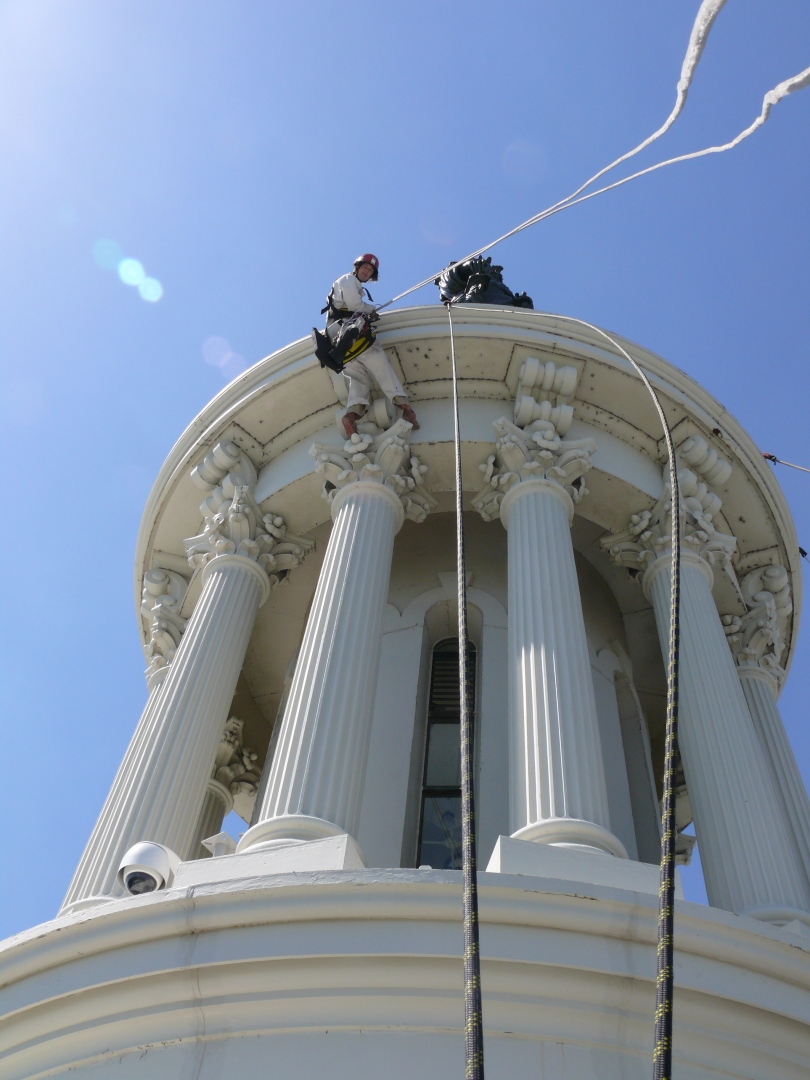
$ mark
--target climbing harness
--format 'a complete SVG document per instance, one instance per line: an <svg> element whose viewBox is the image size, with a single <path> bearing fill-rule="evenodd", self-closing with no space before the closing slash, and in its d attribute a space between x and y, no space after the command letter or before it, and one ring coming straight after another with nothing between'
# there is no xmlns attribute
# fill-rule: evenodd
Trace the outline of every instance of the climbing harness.
<svg viewBox="0 0 810 1080"><path fill-rule="evenodd" d="M461 771L463 913L466 1080L484 1080L482 1005L480 967L475 811L473 765L474 722L470 703L468 678L467 601L462 489L462 475L458 383L451 306L449 300L446 305L448 312L453 391L455 462L457 577Z"/></svg>

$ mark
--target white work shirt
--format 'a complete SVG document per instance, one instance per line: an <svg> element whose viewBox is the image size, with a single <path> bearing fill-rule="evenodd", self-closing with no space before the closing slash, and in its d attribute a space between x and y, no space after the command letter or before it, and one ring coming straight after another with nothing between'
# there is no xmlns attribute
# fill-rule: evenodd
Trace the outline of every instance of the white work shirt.
<svg viewBox="0 0 810 1080"><path fill-rule="evenodd" d="M357 277L352 273L348 273L339 278L332 286L332 300L335 307L347 310L352 313L359 311L370 313L375 310L375 305L365 300L365 290Z"/></svg>

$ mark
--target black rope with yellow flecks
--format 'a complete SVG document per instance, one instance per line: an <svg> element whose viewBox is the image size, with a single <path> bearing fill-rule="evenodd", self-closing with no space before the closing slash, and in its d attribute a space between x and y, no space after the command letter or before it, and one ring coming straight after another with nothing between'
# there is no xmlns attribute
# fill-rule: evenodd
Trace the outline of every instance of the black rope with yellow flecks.
<svg viewBox="0 0 810 1080"><path fill-rule="evenodd" d="M672 1080L672 1040L674 985L674 954L675 842L676 838L675 789L678 733L678 701L680 652L681 530L680 496L674 443L663 405L646 372L620 343L599 327L574 317L554 317L588 327L609 342L632 365L650 394L663 429L669 474L671 567L670 584L670 618L667 665L667 695L657 947L656 996L653 1065L654 1080ZM466 669L466 587L462 509L461 461L457 377L452 317L448 302L454 398L459 621L460 687L461 701L462 831L464 898L464 924L465 1026L468 1080L483 1080L483 1047L476 872L474 803L472 777L472 720L469 709Z"/></svg>
<svg viewBox="0 0 810 1080"><path fill-rule="evenodd" d="M662 810L662 826L657 946L656 999L653 1059L653 1080L672 1080L672 1042L674 979L673 967L674 945L675 851L676 830L675 811L675 789L678 731L678 702L680 650L681 528L680 498L676 456L671 432L660 398L644 370L623 346L604 330L582 320L564 316L556 318L586 326L608 341L635 369L652 398L664 433L669 474L671 567L670 586L670 617L667 668L667 697Z"/></svg>
<svg viewBox="0 0 810 1080"><path fill-rule="evenodd" d="M467 600L462 490L462 476L458 386L451 306L447 304L450 333L450 349L452 370L454 415L457 561L461 771L464 982L466 1080L484 1080L484 1058L480 964L473 759L473 743L474 731L468 680Z"/></svg>

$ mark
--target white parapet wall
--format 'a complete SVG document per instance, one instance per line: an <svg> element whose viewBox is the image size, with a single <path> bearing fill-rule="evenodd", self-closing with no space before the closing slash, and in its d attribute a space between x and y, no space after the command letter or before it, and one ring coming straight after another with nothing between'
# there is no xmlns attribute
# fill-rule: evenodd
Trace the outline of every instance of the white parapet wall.
<svg viewBox="0 0 810 1080"><path fill-rule="evenodd" d="M249 1076L302 1080L332 1076L364 1080L463 1077L461 881L457 871L353 870L267 875L248 856L204 860L209 875L193 873L194 883L159 894L118 901L35 928L5 943L0 954L0 1075L6 1080L42 1078L204 1080ZM480 875L483 1002L488 1077L552 1080L646 1080L651 1074L657 905L654 895L556 878L485 873ZM719 1076L752 1080L798 1080L810 1073L810 938L680 900L676 907L675 1075L681 1080ZM245 876L219 880L218 864L243 866Z"/></svg>

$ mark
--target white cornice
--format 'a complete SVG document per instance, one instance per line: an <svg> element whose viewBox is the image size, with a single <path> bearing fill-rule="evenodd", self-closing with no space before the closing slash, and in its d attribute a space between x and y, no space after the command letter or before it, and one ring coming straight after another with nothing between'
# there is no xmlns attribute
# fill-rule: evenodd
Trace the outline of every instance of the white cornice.
<svg viewBox="0 0 810 1080"><path fill-rule="evenodd" d="M140 527L135 557L135 599L139 609L144 561L155 525L178 483L184 478L202 447L212 445L241 412L268 391L318 366L309 336L295 342L266 357L222 390L185 430L169 454L149 495ZM801 600L801 579L797 540L790 512L779 485L761 453L737 420L697 382L662 358L615 333L614 337L645 369L664 397L680 407L711 438L712 429L720 429L713 441L724 447L758 490L769 511L784 544L792 586L796 624L791 638L795 641ZM517 309L470 305L454 309L454 327L457 337L507 338L563 356L596 360L634 378L638 378L628 362L594 331L556 315ZM381 316L378 335L383 346L417 339L447 338L448 324L445 308L437 305L401 309Z"/></svg>

